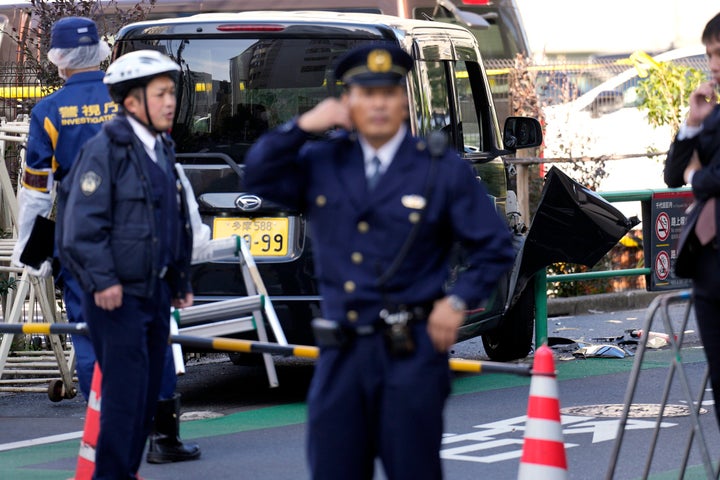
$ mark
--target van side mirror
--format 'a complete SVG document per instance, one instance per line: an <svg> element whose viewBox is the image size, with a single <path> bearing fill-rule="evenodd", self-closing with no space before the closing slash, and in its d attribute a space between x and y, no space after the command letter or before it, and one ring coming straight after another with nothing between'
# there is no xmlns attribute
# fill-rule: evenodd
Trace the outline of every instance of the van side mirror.
<svg viewBox="0 0 720 480"><path fill-rule="evenodd" d="M505 121L503 133L503 144L506 149L514 152L519 149L535 147L542 144L542 129L538 120L533 118L525 117L508 117Z"/></svg>
<svg viewBox="0 0 720 480"><path fill-rule="evenodd" d="M461 10L451 0L437 0L435 8L432 16L435 18L438 12L438 9L442 8L450 14L450 16L468 28L483 29L487 29L491 26L482 16L473 12Z"/></svg>

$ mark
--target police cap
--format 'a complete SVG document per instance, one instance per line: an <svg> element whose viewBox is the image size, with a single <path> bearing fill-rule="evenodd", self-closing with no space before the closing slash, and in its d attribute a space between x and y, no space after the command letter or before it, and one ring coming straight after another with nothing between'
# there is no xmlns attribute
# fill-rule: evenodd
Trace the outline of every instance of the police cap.
<svg viewBox="0 0 720 480"><path fill-rule="evenodd" d="M76 48L82 46L95 45L99 43L99 37L96 24L90 19L82 17L66 17L55 22L52 27L51 34L51 43L50 48Z"/></svg>
<svg viewBox="0 0 720 480"><path fill-rule="evenodd" d="M397 85L403 82L406 74L413 68L413 62L412 57L394 43L375 43L365 45L348 51L338 62L335 69L335 78L343 81L346 85L379 86Z"/></svg>

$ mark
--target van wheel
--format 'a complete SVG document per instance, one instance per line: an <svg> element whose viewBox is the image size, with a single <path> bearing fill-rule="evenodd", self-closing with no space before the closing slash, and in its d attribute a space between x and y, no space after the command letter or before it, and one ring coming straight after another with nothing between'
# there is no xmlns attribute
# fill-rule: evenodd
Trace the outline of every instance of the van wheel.
<svg viewBox="0 0 720 480"><path fill-rule="evenodd" d="M525 358L531 350L533 336L535 312L534 279L529 281L518 300L503 317L499 326L483 335L482 339L484 348L490 359L494 361L508 361Z"/></svg>

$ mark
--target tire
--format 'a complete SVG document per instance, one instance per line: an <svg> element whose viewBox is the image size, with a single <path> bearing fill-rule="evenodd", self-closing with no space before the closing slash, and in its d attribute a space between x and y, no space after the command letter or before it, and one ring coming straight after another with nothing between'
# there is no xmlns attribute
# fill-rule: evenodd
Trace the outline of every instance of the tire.
<svg viewBox="0 0 720 480"><path fill-rule="evenodd" d="M65 398L65 391L63 381L59 379L51 380L48 387L48 397L50 401L55 402L59 402Z"/></svg>
<svg viewBox="0 0 720 480"><path fill-rule="evenodd" d="M492 361L508 361L525 358L531 350L534 330L535 307L534 288L534 280L528 283L517 301L503 317L499 326L483 335L482 339L485 352Z"/></svg>

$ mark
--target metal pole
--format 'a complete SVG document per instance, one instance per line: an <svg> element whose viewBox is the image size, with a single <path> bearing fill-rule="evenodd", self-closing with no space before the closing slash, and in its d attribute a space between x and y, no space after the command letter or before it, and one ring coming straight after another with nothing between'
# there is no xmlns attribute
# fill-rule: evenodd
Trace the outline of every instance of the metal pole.
<svg viewBox="0 0 720 480"><path fill-rule="evenodd" d="M204 350L209 349L217 351L248 353L265 353L277 355L316 359L319 355L319 348L314 346L298 345L281 345L275 343L217 337L211 338L182 335L171 335L170 340L185 347L196 348ZM453 358L448 360L450 368L454 371L477 373L502 373L523 376L531 376L531 365L472 360ZM62 334L88 334L87 324L83 323L58 324L52 323L26 323L24 324L0 324L0 333L29 334L43 334L47 335Z"/></svg>
<svg viewBox="0 0 720 480"><path fill-rule="evenodd" d="M546 343L548 338L547 327L547 276L546 269L544 268L536 272L534 285L535 291L535 346L537 347Z"/></svg>

